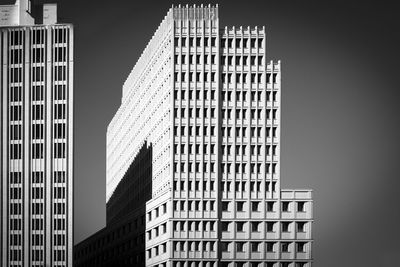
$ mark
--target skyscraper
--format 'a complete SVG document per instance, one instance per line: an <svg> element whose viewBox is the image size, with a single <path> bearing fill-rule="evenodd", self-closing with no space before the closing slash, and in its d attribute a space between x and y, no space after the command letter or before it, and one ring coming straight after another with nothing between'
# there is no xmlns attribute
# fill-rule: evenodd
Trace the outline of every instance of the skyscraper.
<svg viewBox="0 0 400 267"><path fill-rule="evenodd" d="M168 266L292 266L311 266L312 192L308 190L282 190L280 184L280 161L281 67L280 62L267 61L265 28L236 27L220 28L217 6L180 6L171 8L151 39L123 86L121 105L109 125L107 133L107 228L78 245L75 255L79 266L101 266L105 261L122 260L125 265ZM138 254L138 241L143 243L144 255ZM136 221L144 223L136 227Z"/></svg>
<svg viewBox="0 0 400 267"><path fill-rule="evenodd" d="M0 5L0 99L1 137L0 144L1 156L0 160L1 222L1 266L55 266L62 267L72 266L73 226L72 191L73 185L73 25L57 23L57 4L45 4L37 7L29 0L17 0L14 5Z"/></svg>

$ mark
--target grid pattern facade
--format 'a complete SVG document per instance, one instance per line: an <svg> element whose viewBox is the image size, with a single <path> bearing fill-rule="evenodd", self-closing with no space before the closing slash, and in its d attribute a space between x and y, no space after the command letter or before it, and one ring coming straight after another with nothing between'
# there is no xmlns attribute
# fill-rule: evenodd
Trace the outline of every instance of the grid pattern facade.
<svg viewBox="0 0 400 267"><path fill-rule="evenodd" d="M308 190L282 190L280 184L280 138L281 62L267 61L265 28L219 28L218 7L178 7L171 8L150 42L124 85L122 104L109 126L107 134L107 195L109 199L141 146L146 141L153 145L152 198L146 204L145 248L146 266L266 266L271 267L286 266L290 267L311 266L312 192Z"/></svg>
<svg viewBox="0 0 400 267"><path fill-rule="evenodd" d="M73 36L72 25L43 25L0 27L0 56L1 68L0 72L1 132L1 182L0 186L1 196L1 266L72 266L73 226L72 213L73 163L72 159L73 147L73 112L72 108L73 94L72 88L73 54L72 48Z"/></svg>

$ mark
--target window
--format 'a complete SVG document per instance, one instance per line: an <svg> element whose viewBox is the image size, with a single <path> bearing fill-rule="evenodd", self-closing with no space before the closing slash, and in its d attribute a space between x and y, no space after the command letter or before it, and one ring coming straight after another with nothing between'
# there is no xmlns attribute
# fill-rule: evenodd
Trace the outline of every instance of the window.
<svg viewBox="0 0 400 267"><path fill-rule="evenodd" d="M228 211L229 203L230 202L223 201L222 204L222 211Z"/></svg>
<svg viewBox="0 0 400 267"><path fill-rule="evenodd" d="M303 222L298 222L296 223L297 225L297 232L305 232L305 224L307 223Z"/></svg>
<svg viewBox="0 0 400 267"><path fill-rule="evenodd" d="M240 211L244 211L244 202L240 201L236 203L237 205L237 211L242 212Z"/></svg>
<svg viewBox="0 0 400 267"><path fill-rule="evenodd" d="M267 212L271 212L274 211L274 202L268 201L267 204Z"/></svg>
<svg viewBox="0 0 400 267"><path fill-rule="evenodd" d="M258 212L259 210L260 202L256 201L258 202L252 202L252 211L254 212Z"/></svg>
<svg viewBox="0 0 400 267"><path fill-rule="evenodd" d="M274 252L274 248L275 242L267 242L266 245L266 251L269 252Z"/></svg>
<svg viewBox="0 0 400 267"><path fill-rule="evenodd" d="M297 211L300 212L305 212L305 202L301 201L302 202L297 202Z"/></svg>
<svg viewBox="0 0 400 267"><path fill-rule="evenodd" d="M227 252L228 251L229 243L230 242L221 242L221 249L223 252Z"/></svg>
<svg viewBox="0 0 400 267"><path fill-rule="evenodd" d="M289 202L283 201L282 204L282 211L285 212L289 212Z"/></svg>
<svg viewBox="0 0 400 267"><path fill-rule="evenodd" d="M244 252L244 244L246 243L242 242L236 242L236 248L237 252Z"/></svg>
<svg viewBox="0 0 400 267"><path fill-rule="evenodd" d="M251 251L254 252L260 252L260 242L251 242Z"/></svg>
<svg viewBox="0 0 400 267"><path fill-rule="evenodd" d="M284 252L289 252L289 248L290 242L281 242L281 251Z"/></svg>
<svg viewBox="0 0 400 267"><path fill-rule="evenodd" d="M267 222L267 232L274 232L274 228L275 222Z"/></svg>
<svg viewBox="0 0 400 267"><path fill-rule="evenodd" d="M281 224L282 228L282 232L289 232L289 230L290 222L282 222Z"/></svg>
<svg viewBox="0 0 400 267"><path fill-rule="evenodd" d="M297 242L296 244L297 248L297 252L306 252L305 249L305 247L306 243L304 242Z"/></svg>
<svg viewBox="0 0 400 267"><path fill-rule="evenodd" d="M221 227L223 232L224 231L228 231L229 227L229 222L222 222Z"/></svg>
<svg viewBox="0 0 400 267"><path fill-rule="evenodd" d="M243 232L244 230L244 222L237 222L236 225L236 231L239 232Z"/></svg>
<svg viewBox="0 0 400 267"><path fill-rule="evenodd" d="M251 228L252 232L259 232L259 230L260 222L251 222Z"/></svg>

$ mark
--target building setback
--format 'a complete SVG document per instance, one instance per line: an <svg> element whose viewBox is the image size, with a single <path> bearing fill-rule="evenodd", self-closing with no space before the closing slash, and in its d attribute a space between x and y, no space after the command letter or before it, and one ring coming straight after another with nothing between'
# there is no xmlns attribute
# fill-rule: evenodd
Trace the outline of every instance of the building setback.
<svg viewBox="0 0 400 267"><path fill-rule="evenodd" d="M0 60L1 64L0 77L0 145L1 207L0 266L31 267L47 266L72 267L73 229L73 209L72 204L73 172L73 25L57 23L57 4L45 4L37 7L29 0L17 0L14 5L0 5Z"/></svg>
<svg viewBox="0 0 400 267"><path fill-rule="evenodd" d="M280 189L280 161L281 67L280 62L267 61L265 28L219 28L218 6L171 7L124 84L121 105L107 129L107 227L77 245L74 256L77 266L108 266L117 262L119 266L288 266L292 267L311 266L312 262L312 191Z"/></svg>

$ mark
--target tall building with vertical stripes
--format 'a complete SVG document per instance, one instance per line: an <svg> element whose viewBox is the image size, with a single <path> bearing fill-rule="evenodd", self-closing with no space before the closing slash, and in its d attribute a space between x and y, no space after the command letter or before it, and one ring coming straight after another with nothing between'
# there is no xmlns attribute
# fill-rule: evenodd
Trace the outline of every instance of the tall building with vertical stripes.
<svg viewBox="0 0 400 267"><path fill-rule="evenodd" d="M218 6L180 6L171 8L151 39L123 86L121 104L107 129L107 227L78 245L76 251L77 266L107 266L101 264L118 262L124 266L156 266L160 267L219 266L310 267L312 263L312 190L281 190L280 163L281 109L281 63L267 60L265 27L219 27ZM143 155L148 155L147 161L143 161Z"/></svg>
<svg viewBox="0 0 400 267"><path fill-rule="evenodd" d="M57 19L57 4L34 5L30 0L17 0L14 4L0 6L0 145L0 189L1 195L0 208L0 266L31 267L47 266L72 267L73 229L73 64L73 29L71 24L58 24Z"/></svg>

